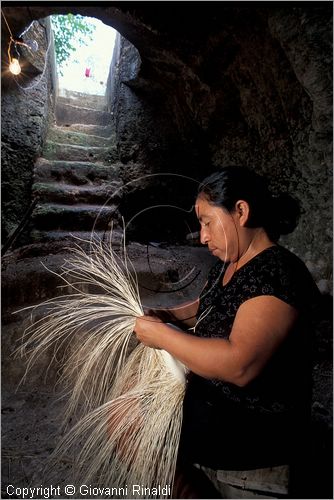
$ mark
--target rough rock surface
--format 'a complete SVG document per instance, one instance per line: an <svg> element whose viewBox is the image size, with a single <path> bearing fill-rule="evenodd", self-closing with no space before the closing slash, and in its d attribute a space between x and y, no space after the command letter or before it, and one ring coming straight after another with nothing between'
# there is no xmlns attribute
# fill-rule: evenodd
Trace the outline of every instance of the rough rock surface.
<svg viewBox="0 0 334 500"><path fill-rule="evenodd" d="M314 398L312 412L314 431L309 443L315 457L309 497L327 498L331 496L332 370L331 326L332 254L332 92L331 75L332 9L329 2L309 2L297 5L265 4L238 4L221 2L195 3L183 13L180 4L138 2L134 3L110 3L96 6L73 4L72 12L97 17L116 28L121 35L116 46L105 106L112 115L116 134L111 138L104 130L93 125L70 125L67 137L78 153L82 138L73 133L109 138L111 142L90 144L94 147L113 147L111 155L119 154L115 171L123 186L120 209L127 221L129 238L154 245L166 240L173 243L186 241L185 235L195 230L194 221L187 215L192 205L198 181L221 165L247 165L268 176L273 190L289 191L300 200L302 208L300 224L294 233L281 239L281 243L297 253L306 263L322 292L327 315L317 328L314 356ZM33 166L44 140L46 127L48 85L43 79L43 85L26 94L4 79L2 96L4 219L5 239L30 204ZM36 285L22 288L5 273L5 286L13 287L5 307L15 307L15 293L22 304L28 303L30 290L35 298L51 292L55 285L37 272L35 265L27 261L20 263L21 255L15 264L17 279ZM61 180L66 187L53 186L52 195L60 206L69 196L78 203L93 196L84 179L102 173L99 167L93 172L84 166L79 175L64 162L63 168L53 168L55 184ZM12 327L8 318L6 324L5 362L11 384L19 375L6 357L23 326L19 323ZM14 33L19 34L28 23L26 7L4 6L4 10ZM30 5L29 13L34 19L42 18L54 12L68 13L66 5ZM164 273L157 262L158 285L143 268L147 288L151 289L177 277L175 267ZM50 228L48 235L44 230L35 238L56 241L66 236L66 231ZM105 195L102 181L95 193L94 203ZM36 192L45 196L45 176L36 187ZM22 470L27 465L17 462L16 473L26 482ZM15 398L9 393L8 409L15 408ZM39 170L47 176L51 173L45 163ZM21 404L23 420L27 406L19 398L17 405ZM59 144L60 131L56 130L52 141ZM6 433L10 424L9 409L6 418ZM6 48L6 26L1 35ZM22 443L25 436L20 433L16 443ZM137 255L138 264L148 257ZM35 74L41 62L37 62L31 74ZM45 251L52 254L52 249L45 245ZM109 159L113 165L116 155Z"/></svg>
<svg viewBox="0 0 334 500"><path fill-rule="evenodd" d="M319 271L316 280L327 280L326 286L331 290L331 259L322 257L330 255L332 232L331 209L331 89L331 9L327 2L312 2L296 7L245 5L208 4L204 10L201 4L195 4L186 16L177 8L177 17L171 6L122 5L111 2L108 6L74 6L71 11L98 17L118 30L123 37L116 46L113 67L115 79L110 78L107 107L114 115L117 137L117 149L124 166L124 182L142 175L169 171L191 176L197 181L221 165L246 164L269 176L273 188L292 192L302 203L302 216L299 228L283 242ZM14 31L23 28L26 22L26 10L4 7ZM66 12L66 6L31 6L31 16L39 18L54 12ZM159 203L160 181L154 185L146 179L144 185L153 191L148 200ZM169 191L172 204L185 194L177 190L177 183L171 181ZM126 205L139 202L129 196ZM147 206L142 199L139 209Z"/></svg>
<svg viewBox="0 0 334 500"><path fill-rule="evenodd" d="M46 70L43 71L50 31L49 23L45 21L30 33L32 38L37 35L39 46L38 57L35 67L29 66L30 71L26 74L27 62L22 71L27 75L23 78L18 77L14 79L4 67L7 56L2 57L3 71L1 105L2 161L2 239L3 245L9 236L22 220L25 213L31 204L32 198L31 190L34 164L41 151L46 135L48 124L52 119L55 95L52 85L52 75L51 59L47 60ZM3 25L2 36L2 42L3 51L7 46L5 41L7 34L6 29ZM23 233L21 237L21 244L28 241L28 235ZM55 50L51 44L49 51Z"/></svg>

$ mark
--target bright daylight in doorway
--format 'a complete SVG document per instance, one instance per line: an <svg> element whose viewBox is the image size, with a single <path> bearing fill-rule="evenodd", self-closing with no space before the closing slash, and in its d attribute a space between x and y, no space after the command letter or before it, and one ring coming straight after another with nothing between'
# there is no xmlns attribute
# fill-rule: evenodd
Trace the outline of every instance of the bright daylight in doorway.
<svg viewBox="0 0 334 500"><path fill-rule="evenodd" d="M69 58L68 63L63 68L63 75L58 74L59 82L59 95L65 94L67 90L96 95L105 95L108 76L117 32L111 27L104 24L98 19L86 17L85 21L95 26L92 41L88 41L88 45L81 45L74 40L72 45L76 46L77 50L73 52Z"/></svg>

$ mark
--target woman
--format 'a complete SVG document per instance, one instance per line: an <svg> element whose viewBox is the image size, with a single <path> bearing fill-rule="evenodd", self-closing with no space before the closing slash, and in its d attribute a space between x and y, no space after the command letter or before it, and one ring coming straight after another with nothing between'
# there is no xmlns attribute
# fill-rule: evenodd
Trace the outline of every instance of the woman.
<svg viewBox="0 0 334 500"><path fill-rule="evenodd" d="M248 169L237 167L224 168L204 180L200 187L195 207L200 226L201 243L205 244L218 260L209 273L207 282L197 302L169 311L170 318L179 322L185 319L185 331L177 331L156 316L148 315L137 319L135 329L136 337L147 346L164 349L187 366L190 370L184 403L184 417L179 452L179 465L189 470L189 464L196 463L216 469L243 470L297 463L306 430L310 405L310 336L308 330L311 312L318 299L319 293L305 265L291 252L277 244L278 236L291 232L297 223L298 205L287 195L275 198L271 196L263 178ZM187 326L195 326L187 332Z"/></svg>

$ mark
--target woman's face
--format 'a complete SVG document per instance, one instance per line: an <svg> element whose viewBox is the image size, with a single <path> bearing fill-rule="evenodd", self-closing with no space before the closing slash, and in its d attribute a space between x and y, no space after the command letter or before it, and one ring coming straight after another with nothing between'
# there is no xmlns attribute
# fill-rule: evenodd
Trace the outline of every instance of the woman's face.
<svg viewBox="0 0 334 500"><path fill-rule="evenodd" d="M239 253L240 250L239 220L236 214L231 214L219 207L210 204L204 196L199 196L196 201L195 210L201 226L200 233L200 239L202 244L206 244L213 255L224 261L232 262L236 262L240 256Z"/></svg>

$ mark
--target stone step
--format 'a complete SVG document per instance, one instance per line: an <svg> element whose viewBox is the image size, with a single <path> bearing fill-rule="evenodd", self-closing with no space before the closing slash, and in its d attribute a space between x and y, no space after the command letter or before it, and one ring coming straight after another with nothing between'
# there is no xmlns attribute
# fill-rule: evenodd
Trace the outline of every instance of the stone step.
<svg viewBox="0 0 334 500"><path fill-rule="evenodd" d="M57 128L59 129L66 130L72 132L76 132L83 133L89 135L93 135L101 137L105 137L107 138L115 134L114 127L112 124L107 126L94 125L88 124L76 123L78 124L58 125Z"/></svg>
<svg viewBox="0 0 334 500"><path fill-rule="evenodd" d="M57 103L68 104L74 105L80 107L90 108L94 110L105 111L107 107L106 97L101 95L87 94L79 92L64 89L60 91L60 94L57 99Z"/></svg>
<svg viewBox="0 0 334 500"><path fill-rule="evenodd" d="M56 182L75 185L98 185L106 182L119 181L120 164L106 165L99 163L68 161L58 161L56 160L50 161L40 157L36 162L34 170L34 183Z"/></svg>
<svg viewBox="0 0 334 500"><path fill-rule="evenodd" d="M81 203L94 204L98 204L102 205L107 202L113 201L115 203L119 202L122 191L121 189L123 182L115 180L96 185L77 185L51 182L49 183L35 183L32 188L34 196L39 198L40 203L52 202L66 204L76 204Z"/></svg>
<svg viewBox="0 0 334 500"><path fill-rule="evenodd" d="M110 205L106 206L81 204L73 205L50 203L51 204L38 204L32 214L32 221L35 229L42 230L57 230L92 231L93 229L100 230L109 230L112 223L114 227L119 226L120 220L118 209L118 205Z"/></svg>
<svg viewBox="0 0 334 500"><path fill-rule="evenodd" d="M45 158L51 160L87 161L92 162L101 162L112 163L117 161L118 156L116 146L104 147L95 147L75 145L58 143L47 140L42 153Z"/></svg>
<svg viewBox="0 0 334 500"><path fill-rule="evenodd" d="M73 131L66 127L51 126L49 130L47 136L47 140L56 143L68 144L80 146L101 147L108 147L116 143L115 134L105 137L91 134L87 134L82 132Z"/></svg>
<svg viewBox="0 0 334 500"><path fill-rule="evenodd" d="M62 104L61 102L56 105L55 113L56 121L57 125L75 124L79 123L106 126L111 124L112 118L111 113L104 111L98 111L90 109L91 108L80 107L68 104Z"/></svg>
<svg viewBox="0 0 334 500"><path fill-rule="evenodd" d="M109 244L112 243L112 245L118 247L122 244L123 238L123 232L120 230L113 230L111 233L109 229L106 231L93 231L95 232L87 231L59 231L43 231L33 230L30 235L33 243L54 242L60 242L66 240L70 242L77 243L83 241L87 242L91 241L102 241Z"/></svg>

